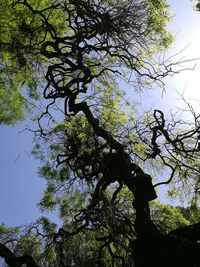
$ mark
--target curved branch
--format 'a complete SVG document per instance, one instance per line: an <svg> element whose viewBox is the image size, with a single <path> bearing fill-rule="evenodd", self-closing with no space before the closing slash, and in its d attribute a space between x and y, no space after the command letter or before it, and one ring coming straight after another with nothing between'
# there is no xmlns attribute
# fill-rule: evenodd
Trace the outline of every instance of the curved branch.
<svg viewBox="0 0 200 267"><path fill-rule="evenodd" d="M9 249L4 245L0 243L0 256L5 259L5 262L9 265L7 266L14 267L19 267L23 265L24 264L26 264L27 267L39 267L35 262L32 256L27 255L21 256L18 257L13 254L10 249Z"/></svg>

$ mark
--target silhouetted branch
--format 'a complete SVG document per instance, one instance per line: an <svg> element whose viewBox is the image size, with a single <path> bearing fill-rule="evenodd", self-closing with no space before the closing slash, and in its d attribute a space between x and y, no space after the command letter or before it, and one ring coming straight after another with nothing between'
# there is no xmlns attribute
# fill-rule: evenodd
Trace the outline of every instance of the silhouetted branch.
<svg viewBox="0 0 200 267"><path fill-rule="evenodd" d="M8 249L5 245L1 244L0 245L0 256L4 258L6 263L11 267L19 267L23 265L24 264L26 264L27 267L38 267L38 265L37 265L32 257L28 255L20 256L14 256L10 249Z"/></svg>

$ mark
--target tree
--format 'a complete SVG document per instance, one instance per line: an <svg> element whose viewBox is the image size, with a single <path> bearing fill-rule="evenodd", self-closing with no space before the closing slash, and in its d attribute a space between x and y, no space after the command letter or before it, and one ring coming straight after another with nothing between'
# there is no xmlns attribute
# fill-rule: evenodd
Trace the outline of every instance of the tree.
<svg viewBox="0 0 200 267"><path fill-rule="evenodd" d="M47 179L47 188L39 204L42 209L52 209L58 206L63 225L59 229L45 218L38 220L25 235L21 234L18 243L13 240L1 243L0 254L9 266L20 266L25 263L29 266L43 265L50 266L116 266L199 266L199 223L191 227L186 227L191 222L182 215L180 210L161 206L150 206L149 202L157 198L155 188L162 184L173 184L173 188L178 188L180 195L184 191L174 185L179 181L184 190L194 190L190 194L190 200L194 205L198 206L199 176L199 149L196 142L199 131L198 117L193 111L194 123L187 123L178 118L173 117L168 120L161 110L154 110L153 114L145 114L139 118L132 106L122 111L125 106L121 80L127 72L135 82L135 87L150 86L152 82L162 85L162 78L168 75L173 75L172 63L160 62L155 63L154 55L167 47L173 39L165 27L169 20L168 6L164 0L154 1L104 1L98 0L38 1L3 2L6 12L15 22L4 23L5 31L0 39L3 50L2 62L9 67L10 79L18 84L23 80L32 94L43 87L43 97L48 101L44 112L38 118L39 130L34 133L40 138L33 153L44 162L39 173ZM162 213L163 209L170 214L170 220L164 228L158 219L157 210ZM152 175L169 175L167 181L152 184ZM4 82L8 74L3 68ZM34 245L35 250L31 252L30 245ZM48 145L46 151L42 144ZM63 121L56 120L62 116Z"/></svg>
<svg viewBox="0 0 200 267"><path fill-rule="evenodd" d="M23 8L23 5L14 1L6 1L2 0L0 3L1 9L0 13L1 26L0 41L1 51L0 58L1 62L0 71L0 86L1 84L0 94L1 98L0 103L0 124L13 124L20 120L23 120L27 114L27 110L30 117L30 111L33 111L35 104L35 100L37 100L41 97L42 93L36 89L41 86L44 80L44 76L42 70L44 63L40 58L38 51L38 47L44 39L49 37L47 32L41 19L37 20L37 15L32 17L32 12L27 8ZM32 1L31 3L33 8L36 7L39 9L45 9L47 4L51 4L51 1ZM61 25L60 20L57 13L56 16L52 15L50 19L54 21L54 27L59 28L58 32L62 33L64 25ZM47 7L46 13L50 12Z"/></svg>

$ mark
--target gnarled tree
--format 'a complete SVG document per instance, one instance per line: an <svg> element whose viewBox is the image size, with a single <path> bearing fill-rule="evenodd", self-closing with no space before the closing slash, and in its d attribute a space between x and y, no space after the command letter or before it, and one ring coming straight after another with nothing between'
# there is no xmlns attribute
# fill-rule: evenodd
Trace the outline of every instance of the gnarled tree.
<svg viewBox="0 0 200 267"><path fill-rule="evenodd" d="M199 224L170 232L165 234L151 218L149 202L156 199L155 187L161 184L180 180L184 183L191 183L196 198L199 188L199 170L196 166L199 160L199 148L195 145L199 132L198 117L194 114L195 123L184 128L181 120L172 119L168 122L161 110L155 110L153 114L140 119L120 110L123 104L119 101L123 96L121 88L123 75L126 71L140 88L153 82L162 83L162 77L174 74L171 63L157 62L156 68L153 56L170 44L172 38L165 28L169 19L167 3L163 0L157 1L150 0L140 1L105 1L101 0L31 1L9 1L4 3L6 9L13 19L9 25L4 24L6 39L1 35L2 59L6 69L10 68L11 80L22 79L33 90L44 87L43 96L48 102L45 110L38 119L39 129L35 134L49 142L51 157L41 170L48 180L48 187L40 204L43 207L53 207L57 202L60 206L62 217L64 217L63 210L69 212L62 228L57 231L43 220L48 233L41 234L39 225L34 225L29 232L34 231L45 240L46 247L54 246L60 266L73 266L74 262L68 263L65 243L77 238L81 233L87 237L89 231L99 243L98 266L108 266L108 254L111 266L136 266L140 267L153 266L199 266ZM25 263L29 266L36 266L32 257L25 256L17 257L2 244L0 250L0 254L9 266L20 266ZM152 185L151 175L155 172L158 164L163 173L169 175L169 180ZM63 122L59 124L55 119L58 110L62 110ZM70 201L78 194L78 203ZM57 168L53 169L56 162ZM45 81L42 76L44 72Z"/></svg>

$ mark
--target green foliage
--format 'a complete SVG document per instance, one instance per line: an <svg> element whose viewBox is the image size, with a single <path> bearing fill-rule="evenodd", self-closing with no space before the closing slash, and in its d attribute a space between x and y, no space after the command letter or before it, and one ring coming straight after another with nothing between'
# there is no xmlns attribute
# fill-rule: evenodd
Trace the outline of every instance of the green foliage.
<svg viewBox="0 0 200 267"><path fill-rule="evenodd" d="M193 7L194 9L198 11L200 11L200 1L198 0L190 0L193 4L194 2Z"/></svg>
<svg viewBox="0 0 200 267"><path fill-rule="evenodd" d="M200 220L200 210L198 205L197 205L194 201L191 205L185 208L186 207L178 207L179 210L186 220L190 221L191 224L198 223Z"/></svg>
<svg viewBox="0 0 200 267"><path fill-rule="evenodd" d="M171 231L177 228L185 226L190 224L191 223L190 218L186 218L182 212L181 211L179 207L174 207L170 205L162 204L158 202L153 202L151 208L152 216L158 226L162 231L166 233Z"/></svg>
<svg viewBox="0 0 200 267"><path fill-rule="evenodd" d="M26 108L27 104L26 100L25 102L25 97L21 94L19 90L21 86L22 81L17 81L11 78L11 76L10 71L9 71L7 66L5 67L2 65L0 68L0 124L13 124L20 120L24 119L23 107Z"/></svg>
<svg viewBox="0 0 200 267"><path fill-rule="evenodd" d="M0 123L5 124L13 124L23 119L28 115L27 111L33 110L34 106L34 100L38 100L43 92L39 91L41 86L44 81L44 77L42 69L46 63L42 62L42 58L38 54L38 49L40 49L40 45L45 39L50 40L52 39L45 28L44 24L36 12L34 15L30 10L21 3L16 3L16 1L10 0L9 1L1 0L0 3L0 22L1 26L0 39L0 46L1 50L0 57L0 115ZM59 11L51 13L51 10L47 9L46 14L49 18L49 22L54 22L55 29L59 32L66 30L60 15ZM32 8L41 10L48 7L53 4L53 1L39 0L37 1L28 1Z"/></svg>
<svg viewBox="0 0 200 267"><path fill-rule="evenodd" d="M173 40L173 36L167 31L166 26L169 21L170 21L170 17L169 6L165 0L149 0L148 3L150 9L149 24L149 28L152 39L156 42L157 42L157 49L161 49L166 48L171 44ZM152 51L153 53L156 51Z"/></svg>
<svg viewBox="0 0 200 267"><path fill-rule="evenodd" d="M19 233L19 227L8 227L4 224L0 224L0 232L1 240L3 241L10 238L12 239L16 235Z"/></svg>
<svg viewBox="0 0 200 267"><path fill-rule="evenodd" d="M13 87L11 91L6 90L5 86L3 89L0 89L0 124L7 124L7 125L16 123L16 122L21 120L24 119L24 115L23 112L22 107L25 106L25 101L23 96L18 92L14 91L14 89Z"/></svg>

